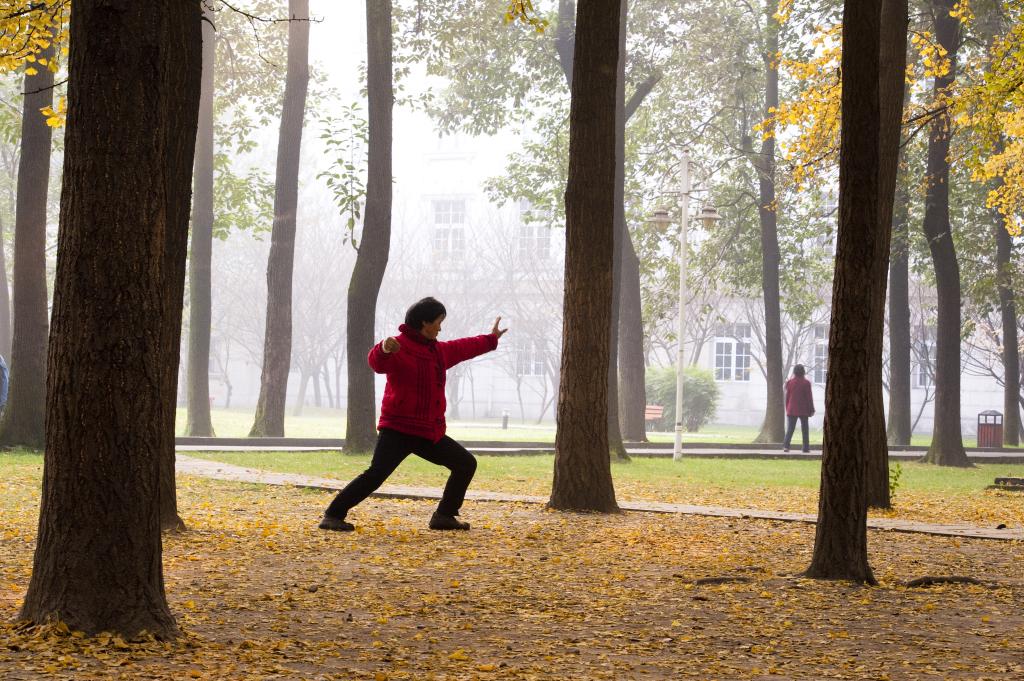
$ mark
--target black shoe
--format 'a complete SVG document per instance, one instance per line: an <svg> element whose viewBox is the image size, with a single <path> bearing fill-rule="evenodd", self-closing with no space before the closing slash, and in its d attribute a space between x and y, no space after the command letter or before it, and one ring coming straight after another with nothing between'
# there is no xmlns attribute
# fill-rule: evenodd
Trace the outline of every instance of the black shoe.
<svg viewBox="0 0 1024 681"><path fill-rule="evenodd" d="M470 524L459 520L456 517L445 515L435 512L432 516L429 522L429 528L435 530L470 530Z"/></svg>
<svg viewBox="0 0 1024 681"><path fill-rule="evenodd" d="M789 448L788 447L784 447L782 451L785 452L789 452Z"/></svg>
<svg viewBox="0 0 1024 681"><path fill-rule="evenodd" d="M810 453L811 450L809 449L803 449L802 452L805 453Z"/></svg>
<svg viewBox="0 0 1024 681"><path fill-rule="evenodd" d="M337 531L353 531L355 526L343 519L335 518L325 515L319 524L319 529Z"/></svg>

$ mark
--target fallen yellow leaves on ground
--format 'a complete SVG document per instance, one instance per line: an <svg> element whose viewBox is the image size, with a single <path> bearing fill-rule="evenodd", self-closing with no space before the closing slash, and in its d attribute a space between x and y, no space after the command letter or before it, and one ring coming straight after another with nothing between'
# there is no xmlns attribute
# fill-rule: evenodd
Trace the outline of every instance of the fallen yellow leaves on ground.
<svg viewBox="0 0 1024 681"><path fill-rule="evenodd" d="M177 641L126 641L112 635L86 638L61 626L29 627L13 623L30 574L38 498L38 471L24 470L3 480L0 499L6 522L0 537L0 646L0 678L6 679L574 679L1024 679L1023 613L1024 563L1020 544L877 532L870 533L871 558L881 585L873 588L801 579L798 574L808 563L815 530L804 524L653 514L565 514L525 505L469 502L463 512L474 528L469 533L438 533L426 529L432 502L369 499L350 515L357 532L328 534L315 528L329 493L179 478L179 508L190 530L165 536L165 576L169 601L184 634ZM904 581L924 575L973 575L983 584L941 584L928 588L906 588Z"/></svg>
<svg viewBox="0 0 1024 681"><path fill-rule="evenodd" d="M690 483L676 479L650 481L616 480L615 487L619 500L645 501L740 508L799 513L816 513L818 508L818 490L801 487L729 487ZM893 510L870 510L869 517L896 518L931 523L960 523L986 525L1002 523L1014 527L1024 527L1024 494L991 490L968 492L900 490L895 497ZM550 495L550 481L499 481L475 480L472 489L519 494Z"/></svg>

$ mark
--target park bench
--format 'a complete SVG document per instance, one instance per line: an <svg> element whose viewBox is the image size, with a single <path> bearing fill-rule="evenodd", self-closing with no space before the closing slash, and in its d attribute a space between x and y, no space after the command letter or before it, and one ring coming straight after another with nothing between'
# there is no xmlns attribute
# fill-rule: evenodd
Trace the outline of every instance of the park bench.
<svg viewBox="0 0 1024 681"><path fill-rule="evenodd" d="M664 409L663 406L657 405L646 405L644 415L645 424L648 430L652 429L653 422L662 418Z"/></svg>
<svg viewBox="0 0 1024 681"><path fill-rule="evenodd" d="M988 489L994 489L1006 491L1024 492L1024 478L1016 477L995 477L995 484L988 486Z"/></svg>

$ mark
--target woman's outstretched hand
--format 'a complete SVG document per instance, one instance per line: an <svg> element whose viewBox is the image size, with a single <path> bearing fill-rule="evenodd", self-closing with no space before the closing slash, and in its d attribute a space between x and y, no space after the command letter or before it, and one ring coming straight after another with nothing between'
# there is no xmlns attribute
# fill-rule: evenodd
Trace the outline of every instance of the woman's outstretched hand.
<svg viewBox="0 0 1024 681"><path fill-rule="evenodd" d="M492 332L498 339L507 332L508 328L503 329L499 329L499 324L501 320L500 316L495 320Z"/></svg>
<svg viewBox="0 0 1024 681"><path fill-rule="evenodd" d="M397 340L393 337L387 337L382 343L382 348L384 352L389 354L394 353L399 351L401 346Z"/></svg>

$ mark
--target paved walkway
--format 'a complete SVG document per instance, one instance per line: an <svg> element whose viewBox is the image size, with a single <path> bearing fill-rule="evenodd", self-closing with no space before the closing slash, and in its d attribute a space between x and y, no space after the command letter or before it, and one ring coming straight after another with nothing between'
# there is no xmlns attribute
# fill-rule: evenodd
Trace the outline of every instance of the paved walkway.
<svg viewBox="0 0 1024 681"><path fill-rule="evenodd" d="M325 478L267 471L189 457L178 453L176 467L178 472L221 480L338 491L348 482ZM630 511L660 513L672 513L704 516L760 519L791 522L816 523L816 514L775 512L764 510L678 504L643 501L619 501L620 508ZM936 524L885 518L875 518L867 520L870 529L955 537L1024 541L1024 528L998 529L967 524ZM373 494L379 497L423 499L440 499L441 488L386 485ZM543 504L548 501L546 497L471 490L466 494L469 500Z"/></svg>

